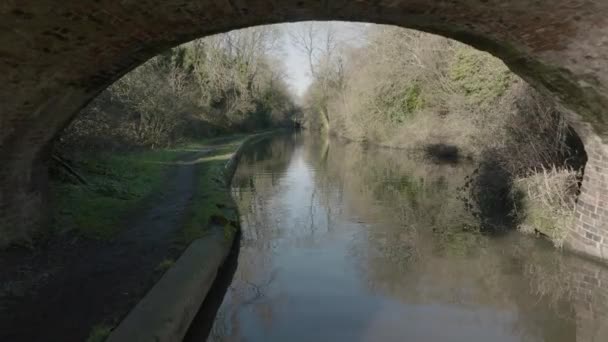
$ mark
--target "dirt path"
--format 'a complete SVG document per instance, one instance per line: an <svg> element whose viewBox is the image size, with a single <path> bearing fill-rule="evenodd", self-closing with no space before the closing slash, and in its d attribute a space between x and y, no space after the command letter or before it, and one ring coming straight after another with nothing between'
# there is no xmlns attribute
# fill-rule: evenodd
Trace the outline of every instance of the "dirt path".
<svg viewBox="0 0 608 342"><path fill-rule="evenodd" d="M108 242L61 238L36 251L10 250L0 254L0 266L2 270L0 294L0 341L56 342L84 342L94 326L108 320L118 322L137 302L162 274L157 265L176 251L171 251L174 234L188 219L193 196L197 185L197 165L191 162L209 153L211 149L190 152L168 172L164 191L144 201L145 205L125 219L125 227L129 227L113 240Z"/></svg>

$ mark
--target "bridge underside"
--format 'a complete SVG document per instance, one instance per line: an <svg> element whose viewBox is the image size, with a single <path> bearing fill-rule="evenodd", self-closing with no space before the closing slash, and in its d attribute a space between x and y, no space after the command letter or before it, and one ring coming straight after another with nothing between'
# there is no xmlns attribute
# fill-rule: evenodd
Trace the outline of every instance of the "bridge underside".
<svg viewBox="0 0 608 342"><path fill-rule="evenodd" d="M0 245L26 238L45 222L48 146L57 133L98 93L125 73L166 48L206 35L254 25L303 20L344 20L391 24L432 32L462 41L499 57L514 71L540 90L549 93L571 113L573 125L583 140L589 158L577 211L577 222L568 241L571 247L597 257L608 258L608 183L605 178L608 174L607 117L603 109L608 107L608 20L608 2L587 0L504 1L500 0L395 0L391 1L351 0L227 0L223 1L197 0L98 1L8 0L0 4L0 71L4 81L0 86L0 160Z"/></svg>

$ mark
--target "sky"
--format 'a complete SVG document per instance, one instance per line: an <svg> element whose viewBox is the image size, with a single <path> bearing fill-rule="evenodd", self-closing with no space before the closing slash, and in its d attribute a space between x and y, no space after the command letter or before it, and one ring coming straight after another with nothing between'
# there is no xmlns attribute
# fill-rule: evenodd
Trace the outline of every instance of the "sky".
<svg viewBox="0 0 608 342"><path fill-rule="evenodd" d="M296 23L280 24L283 30L281 58L283 59L287 73L287 81L295 95L301 96L310 84L312 80L307 57L305 53L297 48L293 43L289 34L290 30L295 30L302 29L311 22ZM339 22L312 22L322 30L331 29L334 31L338 41L343 44L354 46L361 45L364 40L364 30L369 24L361 23Z"/></svg>
<svg viewBox="0 0 608 342"><path fill-rule="evenodd" d="M287 79L288 83L296 95L301 96L312 81L306 56L303 52L295 48L287 34L284 34L283 38L284 60L283 58L287 73ZM283 24L289 29L294 27L299 24Z"/></svg>

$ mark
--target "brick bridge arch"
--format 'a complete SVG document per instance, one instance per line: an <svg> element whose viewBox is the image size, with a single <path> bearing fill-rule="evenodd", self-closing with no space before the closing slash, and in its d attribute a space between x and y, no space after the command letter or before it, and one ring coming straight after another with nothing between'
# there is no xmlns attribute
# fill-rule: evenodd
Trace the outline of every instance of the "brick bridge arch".
<svg viewBox="0 0 608 342"><path fill-rule="evenodd" d="M573 249L608 260L608 144L608 115L604 111L608 106L608 1L588 0L316 0L100 0L92 1L70 0L4 0L0 7L0 148L0 246L24 237L45 222L48 147L55 136L89 100L122 75L164 49L206 35L254 25L303 20L333 20L360 21L398 25L443 35L490 52L500 58L514 71L542 91L549 92L569 111L572 124L583 140L589 159L577 207L577 219L567 242Z"/></svg>

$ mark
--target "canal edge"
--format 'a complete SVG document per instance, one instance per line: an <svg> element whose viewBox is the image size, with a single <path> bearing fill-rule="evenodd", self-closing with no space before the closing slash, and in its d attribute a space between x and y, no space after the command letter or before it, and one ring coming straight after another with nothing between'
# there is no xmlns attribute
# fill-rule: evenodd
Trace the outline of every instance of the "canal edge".
<svg viewBox="0 0 608 342"><path fill-rule="evenodd" d="M192 242L182 254L161 278L131 310L107 338L106 342L169 342L182 341L191 323L205 299L217 276L219 270L223 265L229 254L235 238L239 234L233 234L227 239L222 226L218 225L210 225L208 234ZM278 131L269 131L248 136L242 141L224 166L223 174L225 191L230 191L230 185L241 156L245 148L251 144L278 133ZM238 211L236 203L232 203L234 210Z"/></svg>

